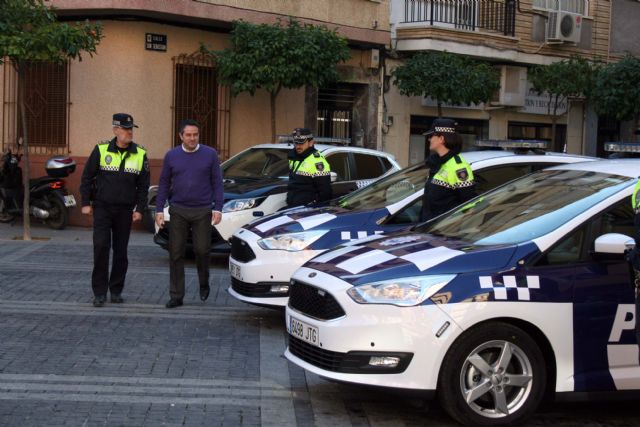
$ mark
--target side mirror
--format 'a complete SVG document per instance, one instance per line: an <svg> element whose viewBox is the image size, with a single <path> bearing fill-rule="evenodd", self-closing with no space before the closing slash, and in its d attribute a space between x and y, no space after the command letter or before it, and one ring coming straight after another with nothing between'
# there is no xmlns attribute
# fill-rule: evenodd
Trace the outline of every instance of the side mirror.
<svg viewBox="0 0 640 427"><path fill-rule="evenodd" d="M337 181L338 177L337 173L332 171L330 173L330 181L333 183Z"/></svg>
<svg viewBox="0 0 640 427"><path fill-rule="evenodd" d="M624 255L626 251L634 248L635 242L633 238L623 234L617 233L609 233L598 237L595 241L594 246L594 252L597 254L611 254Z"/></svg>

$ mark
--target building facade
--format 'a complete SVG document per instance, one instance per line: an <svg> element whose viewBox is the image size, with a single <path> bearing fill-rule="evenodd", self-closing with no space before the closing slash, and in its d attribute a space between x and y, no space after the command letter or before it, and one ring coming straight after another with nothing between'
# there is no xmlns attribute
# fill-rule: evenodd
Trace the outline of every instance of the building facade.
<svg viewBox="0 0 640 427"><path fill-rule="evenodd" d="M546 65L577 55L596 61L612 61L631 47L637 50L637 37L623 39L616 45L611 46L612 14L623 18L632 9L637 15L640 3L624 0L463 0L457 1L427 0L391 0L391 46L396 59L387 59L382 129L384 149L394 154L405 165L425 159L425 141L421 134L437 115L436 104L429 98L401 96L390 80L391 70L409 56L419 51L445 51L492 63L500 73L501 89L490 103L479 105L445 105L443 116L457 119L468 148L477 139L551 140L551 118L548 114L548 97L534 93L526 74L533 65ZM560 142L554 149L576 153L597 154L598 119L583 100L569 100L560 105L556 138Z"/></svg>
<svg viewBox="0 0 640 427"><path fill-rule="evenodd" d="M78 171L67 179L69 186L79 201L79 180L86 159L96 143L112 138L111 115L116 112L131 113L139 127L134 134L134 140L146 148L150 158L152 183L157 183L163 155L178 142L175 125L183 118L196 118L203 125L202 142L215 147L224 159L250 146L270 141L269 94L263 91L231 97L228 89L217 82L215 62L199 53L201 44L218 51L229 46L233 21L242 20L254 23L272 23L291 17L301 22L333 28L350 43L351 60L339 66L343 81L331 87L314 89L282 90L276 100L276 134L288 134L294 127L307 126L320 135L348 138L356 145L380 149L381 82L382 76L379 55L389 43L389 0L302 0L293 2L260 0L49 0L44 3L56 7L59 20L74 21L87 19L102 22L104 35L95 54L62 66L42 65L34 68L25 79L28 131L32 163L32 177L42 174L44 161L53 154L70 154L78 164ZM15 148L21 134L17 104L17 79L10 64L1 67L2 150ZM86 225L90 222L76 211L72 212L71 224Z"/></svg>

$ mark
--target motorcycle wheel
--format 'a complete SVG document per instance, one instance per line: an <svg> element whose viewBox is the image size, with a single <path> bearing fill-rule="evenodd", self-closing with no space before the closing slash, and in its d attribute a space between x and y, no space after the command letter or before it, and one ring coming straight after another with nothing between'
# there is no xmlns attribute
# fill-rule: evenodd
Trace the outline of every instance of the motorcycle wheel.
<svg viewBox="0 0 640 427"><path fill-rule="evenodd" d="M52 206L50 210L50 214L49 218L44 221L49 227L53 229L60 230L65 228L68 222L68 213L67 209L62 200L54 195L53 195L48 198L49 202Z"/></svg>

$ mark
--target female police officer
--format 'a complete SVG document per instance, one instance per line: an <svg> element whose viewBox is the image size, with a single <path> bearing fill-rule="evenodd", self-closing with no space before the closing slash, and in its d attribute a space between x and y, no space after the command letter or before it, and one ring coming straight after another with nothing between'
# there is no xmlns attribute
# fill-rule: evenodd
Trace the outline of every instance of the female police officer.
<svg viewBox="0 0 640 427"><path fill-rule="evenodd" d="M475 186L473 174L470 166L459 153L462 147L462 139L456 131L456 121L449 119L434 119L430 129L425 134L429 141L429 148L431 153L425 162L429 168L429 176L425 184L421 219L425 221L433 218L470 199L475 196Z"/></svg>

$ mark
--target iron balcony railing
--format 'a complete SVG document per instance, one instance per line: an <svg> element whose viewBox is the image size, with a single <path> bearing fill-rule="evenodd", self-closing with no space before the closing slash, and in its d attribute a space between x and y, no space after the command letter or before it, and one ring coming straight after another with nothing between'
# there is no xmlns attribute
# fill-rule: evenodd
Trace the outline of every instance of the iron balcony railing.
<svg viewBox="0 0 640 427"><path fill-rule="evenodd" d="M404 0L404 23L425 23L433 25L473 31L480 30L498 32L508 36L515 36L516 0Z"/></svg>

